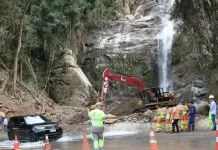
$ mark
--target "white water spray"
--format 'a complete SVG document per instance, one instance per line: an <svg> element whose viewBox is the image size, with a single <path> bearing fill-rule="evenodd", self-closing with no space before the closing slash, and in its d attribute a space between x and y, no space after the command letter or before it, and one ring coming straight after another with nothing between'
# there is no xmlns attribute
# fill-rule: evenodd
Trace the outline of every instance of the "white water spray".
<svg viewBox="0 0 218 150"><path fill-rule="evenodd" d="M165 15L162 19L162 23L164 24L164 28L163 29L160 33L158 37L158 54L159 52L158 58L159 76L159 86L163 88L164 92L171 91L172 91L172 78L171 59L171 51L173 38L174 32L174 22L170 20L169 21L170 17L169 12L172 7L174 3L174 0L169 0L167 4L167 7L168 15Z"/></svg>

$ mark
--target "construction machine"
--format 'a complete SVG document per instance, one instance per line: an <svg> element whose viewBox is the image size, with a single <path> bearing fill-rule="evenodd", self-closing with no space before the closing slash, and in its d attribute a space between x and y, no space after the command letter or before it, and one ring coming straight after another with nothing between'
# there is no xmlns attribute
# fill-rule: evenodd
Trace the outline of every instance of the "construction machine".
<svg viewBox="0 0 218 150"><path fill-rule="evenodd" d="M173 104L175 101L174 94L169 92L165 92L164 93L163 88L158 87L150 88L146 88L144 83L138 79L134 77L130 77L128 76L111 74L111 73L110 69L106 69L103 73L102 78L102 85L101 94L99 100L99 101L103 102L105 101L108 88L110 80L113 80L123 82L134 86L138 88L140 92L141 101L139 101L137 107L134 112L144 111L148 109L155 108L156 105L163 106L167 104Z"/></svg>

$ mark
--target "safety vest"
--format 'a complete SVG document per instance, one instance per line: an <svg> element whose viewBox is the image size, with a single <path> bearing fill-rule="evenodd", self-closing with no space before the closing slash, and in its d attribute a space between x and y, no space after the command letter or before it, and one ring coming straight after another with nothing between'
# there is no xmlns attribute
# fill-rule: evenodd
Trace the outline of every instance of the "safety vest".
<svg viewBox="0 0 218 150"><path fill-rule="evenodd" d="M167 114L166 119L170 119L171 113L172 113L172 109L170 108L167 109Z"/></svg>
<svg viewBox="0 0 218 150"><path fill-rule="evenodd" d="M184 105L183 111L183 115L187 114L188 109L187 105Z"/></svg>
<svg viewBox="0 0 218 150"><path fill-rule="evenodd" d="M91 118L92 126L101 127L103 127L104 123L103 124L104 117L105 115L103 111L98 109L96 109L89 112L89 117Z"/></svg>
<svg viewBox="0 0 218 150"><path fill-rule="evenodd" d="M158 108L158 118L164 118L163 113L161 108Z"/></svg>
<svg viewBox="0 0 218 150"><path fill-rule="evenodd" d="M180 111L178 107L175 107L176 111L174 112L173 113L173 119L180 119L179 115Z"/></svg>

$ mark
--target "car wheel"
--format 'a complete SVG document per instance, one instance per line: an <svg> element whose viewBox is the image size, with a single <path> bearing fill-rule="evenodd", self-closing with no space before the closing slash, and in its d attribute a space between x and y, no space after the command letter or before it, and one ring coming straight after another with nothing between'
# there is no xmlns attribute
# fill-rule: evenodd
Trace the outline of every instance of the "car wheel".
<svg viewBox="0 0 218 150"><path fill-rule="evenodd" d="M12 132L8 132L8 139L12 141L14 140L14 133Z"/></svg>
<svg viewBox="0 0 218 150"><path fill-rule="evenodd" d="M29 135L29 141L32 142L36 142L37 141L36 138L35 134L31 132Z"/></svg>

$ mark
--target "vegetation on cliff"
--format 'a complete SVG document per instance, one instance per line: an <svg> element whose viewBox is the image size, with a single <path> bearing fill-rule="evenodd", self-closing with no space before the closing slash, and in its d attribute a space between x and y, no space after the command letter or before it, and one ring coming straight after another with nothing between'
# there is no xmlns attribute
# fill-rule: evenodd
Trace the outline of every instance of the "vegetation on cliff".
<svg viewBox="0 0 218 150"><path fill-rule="evenodd" d="M180 24L180 28L179 32L186 38L182 41L178 40L174 46L178 47L176 53L174 50L173 63L177 65L180 61L184 61L186 59L187 55L191 53L190 57L194 57L197 63L195 64L192 63L194 70L201 74L203 74L203 78L205 82L208 86L210 92L216 93L218 78L217 65L218 67L218 29L218 12L217 14L218 8L218 4L216 0L188 0L190 1L182 0L176 0L174 6L172 13L172 18L182 22Z"/></svg>
<svg viewBox="0 0 218 150"><path fill-rule="evenodd" d="M1 67L11 72L11 75L18 76L18 81L28 82L30 80L35 80L35 86L39 95L39 90L45 89L48 84L50 74L53 68L54 58L61 60L63 55L63 50L66 48L74 49L78 47L82 52L84 44L83 39L83 34L93 28L102 28L105 24L107 20L112 18L115 14L116 5L115 0L67 0L69 1L57 0L52 1L50 0L2 0L0 7L0 63ZM16 84L16 77L15 82ZM15 90L16 92L16 85Z"/></svg>

